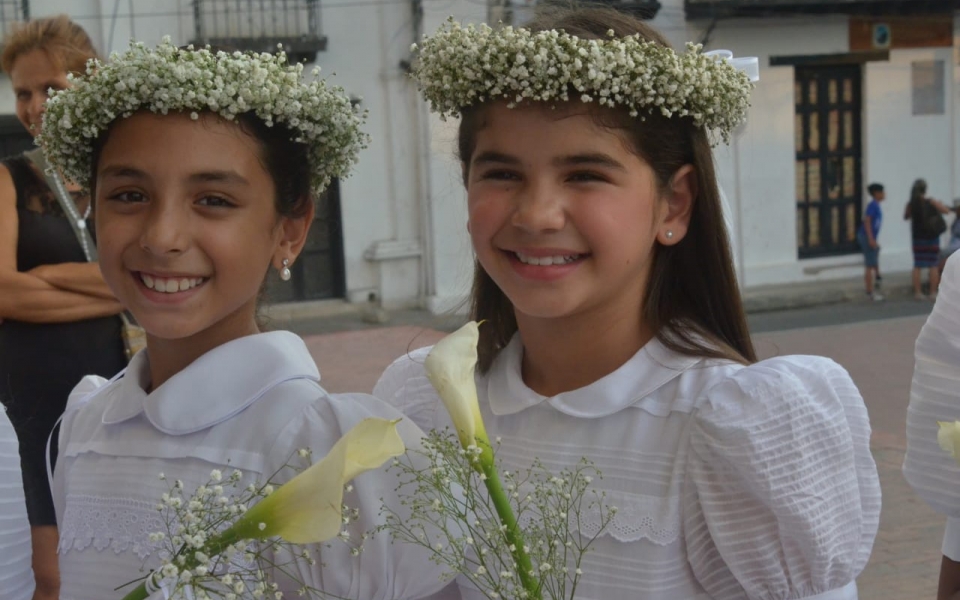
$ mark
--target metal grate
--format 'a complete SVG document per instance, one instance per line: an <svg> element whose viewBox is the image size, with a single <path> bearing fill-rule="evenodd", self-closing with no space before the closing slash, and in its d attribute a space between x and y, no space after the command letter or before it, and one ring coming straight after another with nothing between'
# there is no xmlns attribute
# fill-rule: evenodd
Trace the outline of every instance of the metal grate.
<svg viewBox="0 0 960 600"><path fill-rule="evenodd" d="M243 50L275 51L277 44L282 44L287 53L299 60L314 60L317 52L325 50L327 41L322 32L319 0L194 0L195 36L193 42Z"/></svg>
<svg viewBox="0 0 960 600"><path fill-rule="evenodd" d="M0 0L0 36L4 35L10 28L10 24L17 22L29 20L29 0Z"/></svg>

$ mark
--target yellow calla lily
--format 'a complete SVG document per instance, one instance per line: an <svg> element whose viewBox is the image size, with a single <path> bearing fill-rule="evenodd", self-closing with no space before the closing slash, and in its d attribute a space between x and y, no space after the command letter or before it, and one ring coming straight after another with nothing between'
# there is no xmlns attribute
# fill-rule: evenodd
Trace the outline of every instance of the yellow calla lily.
<svg viewBox="0 0 960 600"><path fill-rule="evenodd" d="M343 436L324 458L283 485L251 508L223 534L228 535L232 532L240 539L265 539L277 536L291 543L302 544L326 541L339 533L342 522L341 510L343 489L346 483L365 471L379 467L388 459L402 454L406 449L396 429L397 421L371 418L362 421Z"/></svg>
<svg viewBox="0 0 960 600"><path fill-rule="evenodd" d="M474 445L489 448L489 442L480 413L474 374L477 361L477 344L479 337L478 323L471 321L453 333L440 340L429 353L424 362L427 377L438 393L451 417L461 444L464 448Z"/></svg>
<svg viewBox="0 0 960 600"><path fill-rule="evenodd" d="M938 433L938 442L942 449L949 453L954 459L960 462L960 421L948 422L938 421L939 428Z"/></svg>

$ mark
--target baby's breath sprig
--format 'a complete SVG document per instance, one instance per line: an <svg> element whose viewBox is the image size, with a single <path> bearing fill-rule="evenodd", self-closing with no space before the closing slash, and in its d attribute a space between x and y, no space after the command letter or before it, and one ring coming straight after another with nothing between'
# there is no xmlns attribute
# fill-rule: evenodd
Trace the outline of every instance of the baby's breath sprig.
<svg viewBox="0 0 960 600"><path fill-rule="evenodd" d="M244 485L242 474L235 469L225 476L220 470L214 469L206 482L197 487L189 497L184 495L184 483L180 480L172 481L156 506L164 523L164 530L150 533L150 542L160 549L161 565L146 577L145 585L131 592L133 596L162 588L170 598L190 597L196 600L254 598L268 598L279 600L284 597L271 573L283 573L290 577L293 565L298 562L317 564L310 546L293 544L276 537L262 541L238 540L223 544L217 542L217 537L252 506L276 491L274 484L254 482ZM298 596L335 598L322 591L301 583ZM359 517L357 509L344 505L340 508L345 526ZM349 544L351 555L359 556L363 544L353 544L345 528L337 538ZM309 460L309 454L301 452L300 457Z"/></svg>
<svg viewBox="0 0 960 600"><path fill-rule="evenodd" d="M664 116L691 117L696 124L718 132L726 142L732 130L746 119L752 85L750 78L727 61L702 53L702 45L688 44L683 54L637 36L615 37L611 30L606 39L585 39L556 30L533 32L527 29L507 26L494 29L485 24L462 26L451 18L440 30L412 47L419 53L412 74L433 110L443 117L460 115L464 108L483 102L501 100L512 106L528 101L554 103L575 100L612 107L627 107L632 117L658 110Z"/></svg>
<svg viewBox="0 0 960 600"><path fill-rule="evenodd" d="M360 130L366 114L357 114L341 87L330 87L318 77L319 69L314 69L312 81L303 81L303 64L289 64L282 49L273 54L212 51L208 48L177 48L167 36L154 50L139 42L132 42L127 52L112 55L109 62L89 61L84 77L70 77L72 86L51 95L37 142L43 147L48 161L69 179L84 185L90 174L94 143L115 120L145 109L155 113L184 112L196 120L200 112L211 111L230 121L245 113L253 112L269 126L279 122L295 132L294 140L308 145L313 192L319 196L333 178L347 176L359 153L368 144L368 136Z"/></svg>
<svg viewBox="0 0 960 600"><path fill-rule="evenodd" d="M532 599L531 592L521 583L511 539L486 488L483 472L474 466L480 453L476 445L464 449L451 431L432 431L424 439L421 453L427 460L427 468L406 456L395 459L392 467L399 481L397 490L404 516L385 508L385 524L380 528L389 532L396 541L415 544L430 549L434 561L449 568L451 578L460 573L491 600ZM528 469L510 472L496 466L522 533L526 555L531 559L531 576L537 583L536 596L552 600L573 599L582 574L581 561L591 545L607 528L617 509L607 504L603 493L591 488L591 482L601 474L585 459L573 467L556 473L550 473L538 459ZM600 527L596 533L586 537L580 531L579 520L587 511L598 512Z"/></svg>

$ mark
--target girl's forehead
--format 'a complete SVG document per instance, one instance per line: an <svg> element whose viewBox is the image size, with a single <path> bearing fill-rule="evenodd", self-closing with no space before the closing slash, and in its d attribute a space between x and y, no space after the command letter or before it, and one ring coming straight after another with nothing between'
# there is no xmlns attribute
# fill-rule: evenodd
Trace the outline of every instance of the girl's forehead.
<svg viewBox="0 0 960 600"><path fill-rule="evenodd" d="M629 151L632 147L627 130L624 125L625 115L620 115L617 109L605 107L591 106L579 101L551 104L540 102L531 102L510 106L504 102L495 102L481 107L473 117L478 142L506 143L514 149L524 146L541 151L549 152L551 148L533 139L529 140L530 144L522 144L519 136L536 136L541 140L548 139L562 142L565 146L576 145L596 148L613 144Z"/></svg>
<svg viewBox="0 0 960 600"><path fill-rule="evenodd" d="M212 112L171 112L164 115L143 110L128 117L118 119L109 126L109 133L104 144L105 148L111 145L139 145L143 141L148 149L152 145L171 145L194 146L200 144L237 144L255 152L258 147L258 140L244 129L240 123L235 120L228 120Z"/></svg>
<svg viewBox="0 0 960 600"><path fill-rule="evenodd" d="M104 141L97 168L99 172L118 166L130 166L143 173L188 174L193 172L228 169L249 176L251 172L269 175L261 163L259 142L238 123L210 113L194 114L179 112L165 115L142 111L113 122Z"/></svg>

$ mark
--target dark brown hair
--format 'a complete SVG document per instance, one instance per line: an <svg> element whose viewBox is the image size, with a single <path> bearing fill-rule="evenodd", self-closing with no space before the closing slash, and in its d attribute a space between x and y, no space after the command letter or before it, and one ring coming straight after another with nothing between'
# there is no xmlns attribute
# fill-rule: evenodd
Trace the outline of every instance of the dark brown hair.
<svg viewBox="0 0 960 600"><path fill-rule="evenodd" d="M0 55L0 66L8 75L19 57L34 50L43 50L56 67L68 73L80 74L84 72L87 61L99 57L89 36L83 29L64 14L15 24L4 39L3 51Z"/></svg>
<svg viewBox="0 0 960 600"><path fill-rule="evenodd" d="M756 355L747 328L727 234L709 139L705 130L695 125L690 117L668 118L655 111L640 118L630 117L626 108L614 110L589 110L589 114L602 126L622 133L634 152L653 168L659 191L665 190L674 174L686 164L695 166L697 191L686 236L677 244L669 246L656 245L642 308L643 320L664 345L681 354L728 359L743 363L756 362ZM661 35L634 17L611 9L597 8L569 9L549 8L526 26L533 31L556 29L581 38L604 39L610 29L617 38L638 34L643 38L669 47ZM471 310L473 319L487 321L480 331L478 369L486 373L499 352L518 330L512 303L476 261ZM482 105L465 110L459 127L458 152L464 166L464 181L476 142L476 134L484 125L485 109Z"/></svg>

